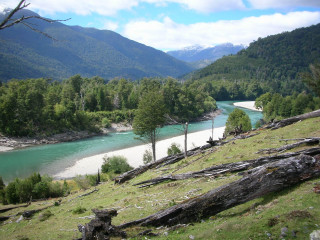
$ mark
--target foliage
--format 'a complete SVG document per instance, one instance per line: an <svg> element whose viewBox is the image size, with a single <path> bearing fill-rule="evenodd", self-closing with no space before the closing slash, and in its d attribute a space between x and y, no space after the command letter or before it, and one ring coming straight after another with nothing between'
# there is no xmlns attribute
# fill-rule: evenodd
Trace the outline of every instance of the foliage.
<svg viewBox="0 0 320 240"><path fill-rule="evenodd" d="M284 96L303 91L307 89L300 80L300 73L307 71L310 64L313 64L319 61L320 54L320 24L309 27L297 29L291 32L287 32L260 39L251 43L249 47L235 55L223 57L212 64L185 77L190 79L212 82L216 91L212 96L217 100L224 100L255 99L260 95L267 92L277 92Z"/></svg>
<svg viewBox="0 0 320 240"><path fill-rule="evenodd" d="M167 152L168 155L174 155L182 152L181 147L180 145L176 143L172 143L168 149Z"/></svg>
<svg viewBox="0 0 320 240"><path fill-rule="evenodd" d="M4 189L4 196L3 203L7 203L12 204L28 202L32 199L41 199L53 197L60 197L66 195L70 192L68 185L65 181L63 185L58 182L53 182L51 178L45 175L41 177L39 173L34 173L30 177L23 179L19 179L17 177L14 181L9 183Z"/></svg>
<svg viewBox="0 0 320 240"><path fill-rule="evenodd" d="M19 136L50 135L67 131L78 131L82 130L97 131L98 128L105 127L110 127L111 123L125 122L131 125L139 104L146 94L151 91L156 91L154 94L164 102L164 108L169 115L183 121L188 121L193 120L206 113L216 109L216 103L211 94L212 88L209 83L193 82L180 83L176 80L172 78L163 79L153 78L145 78L138 82L132 82L125 79L115 79L106 83L100 77L86 78L76 75L61 82L56 82L46 79L42 79L13 80L0 86L0 132L5 135L14 136Z"/></svg>
<svg viewBox="0 0 320 240"><path fill-rule="evenodd" d="M79 188L84 190L89 189L91 185L90 182L90 177L78 175L74 178L74 180Z"/></svg>
<svg viewBox="0 0 320 240"><path fill-rule="evenodd" d="M279 120L285 118L302 114L308 112L313 111L320 108L320 97L314 97L310 94L303 93L298 94L296 93L290 96L283 97L282 95L276 93L274 94L270 93L266 93L262 95L256 99L256 105L263 109L264 120L268 122L275 119Z"/></svg>
<svg viewBox="0 0 320 240"><path fill-rule="evenodd" d="M225 134L228 135L232 132L235 132L237 128L239 132L246 132L251 130L252 128L250 118L243 110L236 108L229 115L226 123Z"/></svg>
<svg viewBox="0 0 320 240"><path fill-rule="evenodd" d="M159 129L165 122L165 115L166 111L163 96L158 93L160 92L155 91L151 91L144 94L141 100L140 100L138 108L135 113L135 117L133 123L133 127L134 133L138 135L143 139L152 144L153 159L155 162L156 158L155 145L159 134Z"/></svg>
<svg viewBox="0 0 320 240"><path fill-rule="evenodd" d="M39 215L39 221L44 221L48 220L51 216L53 216L52 212L49 210L45 210L44 212Z"/></svg>
<svg viewBox="0 0 320 240"><path fill-rule="evenodd" d="M127 163L127 159L125 157L121 156L113 156L105 159L104 158L104 162L101 168L102 173L112 173L119 174L132 170L132 167Z"/></svg>
<svg viewBox="0 0 320 240"><path fill-rule="evenodd" d="M4 205L6 203L5 192L5 185L1 176L0 177L0 203L1 201Z"/></svg>
<svg viewBox="0 0 320 240"><path fill-rule="evenodd" d="M313 64L311 64L309 68L310 68L311 73L303 73L302 75L302 79L307 85L307 86L311 88L318 97L320 97L320 63Z"/></svg>
<svg viewBox="0 0 320 240"><path fill-rule="evenodd" d="M143 155L143 162L145 165L151 162L152 160L152 152L150 150L146 150Z"/></svg>
<svg viewBox="0 0 320 240"><path fill-rule="evenodd" d="M87 211L87 209L83 207L79 206L74 209L72 211L73 214L81 214Z"/></svg>

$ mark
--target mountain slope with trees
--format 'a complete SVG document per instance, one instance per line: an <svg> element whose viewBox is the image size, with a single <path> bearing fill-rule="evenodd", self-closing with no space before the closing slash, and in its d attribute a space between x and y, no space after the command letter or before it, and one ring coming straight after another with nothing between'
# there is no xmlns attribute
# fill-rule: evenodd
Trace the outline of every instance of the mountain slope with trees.
<svg viewBox="0 0 320 240"><path fill-rule="evenodd" d="M110 79L116 77L124 77L132 79L138 79L144 77L165 76L171 76L176 77L189 72L193 69L187 65L187 64L172 57L163 52L128 39L114 32L107 30L100 30L92 28L85 28L77 26L69 26L58 22L50 23L42 21L38 19L31 19L30 23L35 25L39 31L46 33L54 38L54 40L31 30L20 24L11 27L0 31L0 65L1 63L0 78L1 81L7 81L13 78L38 78L43 77L59 80L64 79L76 74L80 74L86 77L99 76L105 79ZM38 15L33 12L28 10L21 10L16 17L23 15ZM0 14L0 20L5 16Z"/></svg>
<svg viewBox="0 0 320 240"><path fill-rule="evenodd" d="M309 71L309 65L319 63L320 59L320 23L309 27L297 29L291 32L287 32L260 39L250 44L247 49L241 51L236 55L223 57L212 64L187 76L187 78L191 78L194 80L215 81L217 86L224 87L232 98L230 91L231 88L244 93L249 87L260 88L260 92L277 92L286 95L291 94L296 91L299 92L306 89L302 81L300 81L300 74ZM221 96L216 97L217 101Z"/></svg>

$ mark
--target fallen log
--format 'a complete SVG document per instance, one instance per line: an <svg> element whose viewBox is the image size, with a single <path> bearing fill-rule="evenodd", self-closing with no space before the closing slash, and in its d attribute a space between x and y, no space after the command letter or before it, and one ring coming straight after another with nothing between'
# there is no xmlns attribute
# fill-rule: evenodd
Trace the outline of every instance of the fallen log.
<svg viewBox="0 0 320 240"><path fill-rule="evenodd" d="M247 170L250 168L254 168L269 163L281 160L282 159L300 155L301 154L313 156L320 154L320 148L312 148L310 149L302 150L297 152L289 153L278 155L269 156L251 160L244 161L225 164L218 165L214 166L198 171L181 174L163 176L161 177L155 178L134 184L134 186L142 185L138 187L140 188L147 187L169 181L185 180L190 178L211 177L216 177L226 173L232 173Z"/></svg>
<svg viewBox="0 0 320 240"><path fill-rule="evenodd" d="M184 159L184 153L179 153L181 154L172 155L162 158L158 160L139 167L124 173L123 174L118 176L113 179L116 184L120 184L130 180L139 175L149 170L149 169L153 169L158 167L162 167L171 164L175 163L183 159ZM191 156L201 151L211 147L211 146L212 145L208 144L199 148L195 148L187 152L187 156Z"/></svg>
<svg viewBox="0 0 320 240"><path fill-rule="evenodd" d="M319 144L320 140L320 138L314 137L316 138L307 138L303 140L292 144L288 144L278 148L276 148L262 149L257 152L257 154L264 153L271 154L269 153L281 152L295 148L305 144L308 145L312 145Z"/></svg>
<svg viewBox="0 0 320 240"><path fill-rule="evenodd" d="M287 158L279 161L261 166L253 169L251 173L239 180L210 191L198 197L188 200L182 203L160 211L147 217L123 224L118 227L122 228L126 228L133 225L150 226L170 226L178 224L188 223L198 221L204 219L230 208L265 195L269 193L282 190L314 177L320 176L320 154L313 157L305 155L300 155L291 158Z"/></svg>
<svg viewBox="0 0 320 240"><path fill-rule="evenodd" d="M265 127L265 128L269 129L270 128L273 130L287 126L297 122L300 121L311 118L320 117L320 109L318 110L300 115L292 117L278 121L273 122Z"/></svg>

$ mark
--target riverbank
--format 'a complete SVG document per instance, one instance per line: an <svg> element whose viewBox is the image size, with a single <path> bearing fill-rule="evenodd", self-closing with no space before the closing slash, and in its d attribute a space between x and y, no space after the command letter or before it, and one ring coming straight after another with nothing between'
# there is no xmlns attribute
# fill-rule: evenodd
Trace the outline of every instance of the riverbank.
<svg viewBox="0 0 320 240"><path fill-rule="evenodd" d="M57 174L53 176L56 179L63 179L70 178L74 177L78 175L93 174L97 173L98 169L100 169L105 157L109 157L117 155L123 156L127 158L129 164L133 167L138 167L144 163L142 159L143 155L146 150L151 150L151 146L149 144L141 145L120 150L114 151L85 158L79 160L72 166ZM156 151L157 159L167 156L167 150L172 143L178 143L183 149L184 143L184 134L179 136L159 141L156 144ZM206 142L212 134L212 130L211 129L188 134L188 149L191 149L195 147L201 146L206 144ZM213 140L217 140L222 137L225 127L214 128Z"/></svg>
<svg viewBox="0 0 320 240"><path fill-rule="evenodd" d="M237 102L233 103L233 105L239 107L249 109L255 111L262 111L262 110L255 107L255 101L244 101L242 102Z"/></svg>
<svg viewBox="0 0 320 240"><path fill-rule="evenodd" d="M78 131L71 131L64 133L58 134L48 137L7 137L0 135L0 152L4 152L38 145L53 144L65 142L70 142L90 138L97 136L102 136L112 132L123 132L132 130L132 125L123 123L112 123L110 128L102 128L100 132ZM213 118L220 114L222 110L218 109L214 111L209 113L208 113L201 117L195 121L205 121Z"/></svg>

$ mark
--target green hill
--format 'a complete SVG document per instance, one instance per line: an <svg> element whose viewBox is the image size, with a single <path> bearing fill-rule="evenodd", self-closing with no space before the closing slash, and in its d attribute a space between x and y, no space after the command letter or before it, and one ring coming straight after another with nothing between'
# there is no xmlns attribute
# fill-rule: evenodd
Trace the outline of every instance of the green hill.
<svg viewBox="0 0 320 240"><path fill-rule="evenodd" d="M223 57L212 64L200 70L188 75L188 77L194 79L236 82L255 82L260 84L264 91L273 91L282 93L286 95L295 91L299 91L306 89L299 79L299 73L308 71L309 64L320 62L320 23L314 26L297 29L291 32L286 32L264 38L260 38L256 41L251 43L247 49L240 51L237 55Z"/></svg>
<svg viewBox="0 0 320 240"><path fill-rule="evenodd" d="M209 191L242 178L242 176L235 173L222 174L214 178L210 177L191 178L172 182L166 182L146 188L139 188L133 185L142 181L164 175L184 173L196 171L215 165L243 161L258 158L263 155L256 153L261 149L278 147L298 140L288 140L284 143L283 139L293 139L311 137L316 137L320 135L320 118L313 118L296 123L286 127L275 130L259 130L259 134L250 138L234 140L222 146L210 149L171 165L156 169L152 169L121 185L115 184L111 180L96 187L97 191L93 188L86 191L75 192L62 200L60 206L52 206L56 199L32 203L30 206L11 210L4 213L0 213L0 217L11 215L12 217L0 224L0 239L75 239L81 236L77 229L77 225L88 223L92 218L91 209L96 208L100 209L113 208L118 211L118 216L114 217L112 223L118 225L145 217L162 210L200 196ZM250 239L278 239L283 231L285 235L281 238L290 239L308 239L311 232L319 229L320 213L319 194L314 192L314 187L320 187L320 178L317 177L281 191L268 194L196 222L186 225L182 225L170 228L166 227L159 228L135 226L124 229L131 239L145 239L145 235L137 238L137 234L148 229L159 235L154 237L146 236L149 239L207 239L223 240ZM22 211L26 211L44 208L49 207L41 212L35 214L28 220L17 222ZM289 150L293 152L309 147L302 146ZM42 222L45 211L50 218ZM270 174L278 169L269 169ZM87 195L82 194L93 192Z"/></svg>
<svg viewBox="0 0 320 240"><path fill-rule="evenodd" d="M1 81L6 81L13 78L38 78L43 77L61 80L67 78L76 74L80 74L84 77L100 76L105 79L110 79L116 77L123 77L133 79L137 79L145 77L163 76L164 77L169 76L176 77L189 72L192 70L187 64L172 57L163 52L128 39L114 32L106 30L100 30L92 28L85 28L77 26L68 26L59 22L53 23L49 23L36 19L29 21L40 30L48 34L57 40L55 41L29 29L22 25L17 25L0 31L0 78ZM18 14L31 15L37 15L29 10L23 10ZM0 19L4 17L0 14Z"/></svg>

